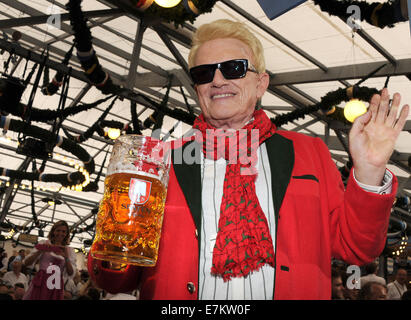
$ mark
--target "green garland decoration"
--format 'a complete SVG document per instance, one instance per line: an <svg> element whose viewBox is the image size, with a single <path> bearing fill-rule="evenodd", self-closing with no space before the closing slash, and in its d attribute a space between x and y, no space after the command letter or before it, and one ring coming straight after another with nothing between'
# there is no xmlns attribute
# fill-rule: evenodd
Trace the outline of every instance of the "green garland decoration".
<svg viewBox="0 0 411 320"><path fill-rule="evenodd" d="M408 13L404 12L401 7L406 8L406 0L400 0L388 1L384 3L377 2L371 3L364 1L355 1L345 0L341 1L335 0L313 0L315 4L319 6L321 10L330 14L330 15L337 16L345 21L353 14L351 13L347 13L348 6L355 5L360 8L361 16L361 21L365 21L372 25L381 28L387 27L392 28L396 23L407 21L408 19Z"/></svg>
<svg viewBox="0 0 411 320"><path fill-rule="evenodd" d="M349 121L345 119L344 115L343 108L335 107L342 102L347 102L353 99L358 99L364 101L369 101L373 95L379 93L378 89L366 87L353 86L348 88L341 88L328 93L322 97L320 102L316 104L295 110L289 113L281 115L271 119L274 124L278 127L300 118L305 118L305 115L319 111L324 115L328 117L342 122L348 125L352 125Z"/></svg>
<svg viewBox="0 0 411 320"><path fill-rule="evenodd" d="M115 96L111 95L107 97L88 104L87 103L83 103L70 107L66 108L62 111L47 109L39 109L31 107L29 111L29 106L20 102L21 96L26 87L26 82L18 78L8 76L4 78L0 78L0 112L5 113L9 113L23 119L26 117L28 112L30 112L30 121L45 122L55 120L59 117L66 118L87 110L92 109Z"/></svg>
<svg viewBox="0 0 411 320"><path fill-rule="evenodd" d="M156 3L152 3L148 8L144 10L144 14L148 16L153 17L160 18L169 23L174 23L177 29L178 25L183 25L187 21L194 22L197 16L204 13L211 12L217 0L182 0L177 6L170 8L165 8L160 6ZM130 0L131 3L138 8L143 5L145 5L141 3L149 2L150 1L134 0ZM190 7L194 8L194 12ZM196 10L199 13L195 13ZM190 1L192 3L189 5Z"/></svg>
<svg viewBox="0 0 411 320"><path fill-rule="evenodd" d="M22 133L29 136L48 142L53 142L64 150L71 153L83 162L85 171L90 175L94 173L95 167L94 159L90 156L88 152L77 143L69 139L59 136L54 135L50 132L46 130L26 123L21 121L1 116L0 119L0 127L4 130L9 130ZM44 174L38 171L34 172L23 172L4 168L0 168L0 174L12 178L41 181L44 182L53 182L60 183L62 186L67 187L75 186L83 183L86 179L84 172L77 171L66 174Z"/></svg>

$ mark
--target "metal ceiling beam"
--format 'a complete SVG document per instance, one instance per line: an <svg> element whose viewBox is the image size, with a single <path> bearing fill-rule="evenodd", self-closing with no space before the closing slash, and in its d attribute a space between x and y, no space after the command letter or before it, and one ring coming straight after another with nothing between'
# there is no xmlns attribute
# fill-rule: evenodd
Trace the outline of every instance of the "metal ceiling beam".
<svg viewBox="0 0 411 320"><path fill-rule="evenodd" d="M397 60L384 48L376 41L365 31L362 29L361 29L356 32L360 35L360 36L376 50L394 66L396 66L397 62Z"/></svg>
<svg viewBox="0 0 411 320"><path fill-rule="evenodd" d="M15 18L0 20L0 29L16 27L27 26L31 26L39 24L43 24L47 23L50 18L57 16L62 21L66 21L70 19L70 15L68 13L64 14L46 15L41 15L29 17L19 18ZM107 9L105 10L101 10L85 11L83 15L87 18L91 18L109 16L119 16L124 11L120 9Z"/></svg>
<svg viewBox="0 0 411 320"><path fill-rule="evenodd" d="M161 24L156 25L156 30L160 31L166 34L172 38L175 41L186 48L189 49L191 48L192 37L192 33L188 32L184 29L176 29L170 24L165 23L161 23Z"/></svg>
<svg viewBox="0 0 411 320"><path fill-rule="evenodd" d="M81 198L66 194L63 194L59 193L60 199L64 199L66 202L77 205L77 206L82 207L89 208L93 208L99 204L99 202L97 202L90 200ZM38 190L34 190L35 197L36 196L37 196L41 198L44 197L49 197L54 195L54 193ZM30 194L32 190L24 189L20 189L19 192L24 193Z"/></svg>
<svg viewBox="0 0 411 320"><path fill-rule="evenodd" d="M37 219L42 213L48 209L49 205L47 204L45 204L36 214ZM34 222L33 218L32 218L28 220L22 225L22 227L26 227L30 222Z"/></svg>
<svg viewBox="0 0 411 320"><path fill-rule="evenodd" d="M133 88L136 81L137 70L138 64L139 66L141 48L143 39L144 33L147 27L145 26L143 21L139 22L141 23L138 23L133 49L129 70L125 86L129 89Z"/></svg>
<svg viewBox="0 0 411 320"><path fill-rule="evenodd" d="M188 65L185 59L181 54L174 44L172 42L170 38L161 30L158 27L154 26L153 28L166 46L183 69L187 75L188 76L189 76L189 72Z"/></svg>
<svg viewBox="0 0 411 320"><path fill-rule="evenodd" d="M95 216L93 212L91 212L85 216L81 219L74 223L71 227L72 230L76 228L82 223L84 223L89 219Z"/></svg>
<svg viewBox="0 0 411 320"><path fill-rule="evenodd" d="M3 200L2 210L0 216L0 222L3 222L8 213L9 210L14 198L16 194L19 189L14 187L15 184L20 185L21 181L21 179L10 179L10 185L7 189L5 193L5 197ZM25 171L32 160L32 158L28 157L26 157L22 163L19 166L17 170L20 171Z"/></svg>
<svg viewBox="0 0 411 320"><path fill-rule="evenodd" d="M295 108L291 106L270 106L264 105L263 104L262 109L270 111L287 111L287 112L295 110Z"/></svg>
<svg viewBox="0 0 411 320"><path fill-rule="evenodd" d="M316 118L313 119L301 125L296 127L297 128L293 128L291 131L295 131L297 132L302 130L315 123L319 122L322 119Z"/></svg>
<svg viewBox="0 0 411 320"><path fill-rule="evenodd" d="M164 77L159 75L152 72L142 72L144 73L139 73L136 77L135 87L137 88L150 87L163 87L167 85L168 83L167 77ZM172 85L173 87L177 87L183 85L181 81L178 77L173 77L172 81ZM181 69L173 69L168 71L171 73L177 72Z"/></svg>
<svg viewBox="0 0 411 320"><path fill-rule="evenodd" d="M364 63L353 65L347 65L329 68L328 72L324 73L321 69L315 69L278 73L276 74L270 73L270 84L274 86L303 84L308 83L313 83L331 81L339 81L342 79L350 80L363 78L367 76L373 71L385 64L385 66L376 73L371 76L370 78L393 76L411 76L411 59L402 59L397 61L396 67L393 66L384 62L376 62ZM151 87L161 87L165 85L167 81L164 77L158 75L151 72L144 72L146 73L141 73L137 76L136 87L150 86ZM174 79L171 86L181 86L181 81L178 79Z"/></svg>
<svg viewBox="0 0 411 320"><path fill-rule="evenodd" d="M152 89L151 88L147 86L148 87L143 87L138 89L143 92L156 97L161 100L163 99L164 95L157 91ZM177 106L181 108L186 109L186 107L185 103L182 102L171 97L169 97L168 102L172 105ZM151 109L153 109L152 107Z"/></svg>
<svg viewBox="0 0 411 320"><path fill-rule="evenodd" d="M142 43L141 45L142 49L144 49L162 58L178 65L178 62L174 60L168 56L163 53L153 49L153 48ZM132 43L135 41L131 38L106 25L99 26L103 29L112 33L119 37ZM93 26L94 26L94 21L90 21Z"/></svg>
<svg viewBox="0 0 411 320"><path fill-rule="evenodd" d="M312 83L330 81L338 81L342 79L348 80L353 79L360 79L366 77L373 71L385 64L383 68L369 78L392 76L399 76L403 75L406 76L411 74L411 59L396 60L398 61L396 67L385 62L375 62L358 64L354 65L334 67L329 68L328 72L324 73L323 71L318 69L278 73L270 78L270 84L275 86L295 84Z"/></svg>
<svg viewBox="0 0 411 320"><path fill-rule="evenodd" d="M26 204L28 203L25 204L22 206L18 208L11 210L9 210L8 214L10 214L14 212L19 212L19 211L28 207L31 206L31 203ZM37 201L35 201L35 205L36 204L41 201L41 199L37 199ZM14 200L13 203L15 203L18 201Z"/></svg>

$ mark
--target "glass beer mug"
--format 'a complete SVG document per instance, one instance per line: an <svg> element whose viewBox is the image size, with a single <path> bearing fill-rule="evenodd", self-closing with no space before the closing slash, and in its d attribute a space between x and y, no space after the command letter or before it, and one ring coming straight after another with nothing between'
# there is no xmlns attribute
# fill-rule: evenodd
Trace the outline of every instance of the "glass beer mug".
<svg viewBox="0 0 411 320"><path fill-rule="evenodd" d="M139 135L125 135L116 139L109 163L105 182L103 199L100 203L96 227L96 235L91 248L91 254L93 258L110 261L116 263L146 266L154 266L157 260L164 208L166 198L170 164L170 151L166 147L166 143L152 138Z"/></svg>

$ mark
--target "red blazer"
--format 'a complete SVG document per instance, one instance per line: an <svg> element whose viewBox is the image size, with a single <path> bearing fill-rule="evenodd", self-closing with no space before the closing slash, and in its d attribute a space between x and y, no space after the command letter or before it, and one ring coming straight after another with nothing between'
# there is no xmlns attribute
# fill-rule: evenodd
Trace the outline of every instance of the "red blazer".
<svg viewBox="0 0 411 320"><path fill-rule="evenodd" d="M330 156L328 149L321 139L315 138L292 132L277 131L275 135L265 141L270 164L276 227L274 299L331 299L331 261L333 257L351 264L362 265L371 261L381 254L385 244L390 212L397 189L397 180L394 176L392 194L382 195L366 192L357 185L351 174L345 192L340 174ZM157 263L155 267L141 268L140 295L141 299L197 299L198 287L199 245L201 225L201 177L200 164L172 164ZM188 153L195 142L190 142L181 147Z"/></svg>

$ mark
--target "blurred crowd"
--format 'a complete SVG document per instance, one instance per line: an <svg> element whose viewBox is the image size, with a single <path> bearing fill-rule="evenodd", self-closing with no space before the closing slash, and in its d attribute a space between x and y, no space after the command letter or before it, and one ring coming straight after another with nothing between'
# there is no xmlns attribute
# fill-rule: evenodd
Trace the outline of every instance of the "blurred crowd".
<svg viewBox="0 0 411 320"><path fill-rule="evenodd" d="M389 283L385 278L378 276L378 264L374 262L357 269L357 273L346 264L333 264L332 269L332 282L331 287L333 300L411 300L411 293L410 278L406 268L397 268L391 277ZM1 255L0 264L0 300L22 300L37 270L25 267L23 263L26 256L29 253L22 249L15 254L8 258L5 249L0 248ZM126 293L110 294L97 287L91 280L87 270L78 270L73 277L68 277L64 278L64 300L134 300L138 299L138 290Z"/></svg>
<svg viewBox="0 0 411 320"><path fill-rule="evenodd" d="M0 267L0 300L21 300L29 287L31 282L37 271L33 269L25 267L23 263L25 258L30 253L22 248L17 255L12 255L8 258L6 251L0 247L1 254ZM137 300L137 292L113 294L108 293L94 285L90 278L87 270L78 270L73 277L65 277L64 282L64 300Z"/></svg>
<svg viewBox="0 0 411 320"><path fill-rule="evenodd" d="M364 266L363 268L358 269L361 273L359 278L355 273L355 270L346 265L332 265L332 300L411 300L411 288L408 273L406 268L397 268L391 277L389 282L384 278L378 275L378 264L374 262Z"/></svg>

